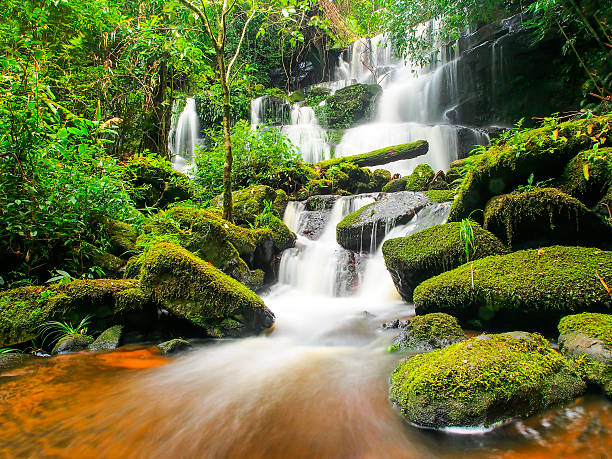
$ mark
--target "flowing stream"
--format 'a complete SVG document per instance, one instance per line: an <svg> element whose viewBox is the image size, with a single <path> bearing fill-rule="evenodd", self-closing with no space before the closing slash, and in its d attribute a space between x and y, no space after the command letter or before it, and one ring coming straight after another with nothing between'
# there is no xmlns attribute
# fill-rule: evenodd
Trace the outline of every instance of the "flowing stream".
<svg viewBox="0 0 612 459"><path fill-rule="evenodd" d="M380 250L363 259L358 270L360 279L353 288L341 292L342 276L334 275L339 249L330 235L342 216L373 198L366 195L339 199L326 213L326 222L317 240L301 237L297 249L284 254L281 280L263 299L277 316L277 326L269 336L201 342L194 350L171 360L160 356L149 348L125 348L109 353L83 353L44 359L0 376L0 452L6 457L154 458L183 457L279 458L342 457L358 458L375 457L535 457L586 457L608 457L611 448L612 406L595 396L579 399L572 406L551 410L523 421L515 421L486 434L471 430L471 435L421 430L404 423L387 398L389 373L403 356L383 352L394 336L394 330L383 330L380 323L414 313L412 307L400 301L382 264ZM447 204L425 206L408 224L391 229L387 237L404 235L446 220ZM309 215L300 203L289 207L284 219L299 233Z"/></svg>

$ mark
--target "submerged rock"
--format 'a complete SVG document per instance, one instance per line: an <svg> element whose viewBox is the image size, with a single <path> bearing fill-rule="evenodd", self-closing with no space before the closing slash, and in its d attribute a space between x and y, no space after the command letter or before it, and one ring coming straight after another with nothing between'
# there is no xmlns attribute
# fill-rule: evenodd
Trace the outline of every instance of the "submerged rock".
<svg viewBox="0 0 612 459"><path fill-rule="evenodd" d="M394 340L393 344L397 349L407 351L416 351L421 352L441 348L467 339L465 334L454 317L443 313L432 313L421 316L416 316L402 325L397 324L401 329L400 335Z"/></svg>
<svg viewBox="0 0 612 459"><path fill-rule="evenodd" d="M554 188L538 188L531 191L510 193L492 198L486 206L484 220L484 228L492 232L513 249L536 248L549 245L575 245L597 247L608 249L612 246L612 227L606 223L596 214L588 209L578 200Z"/></svg>
<svg viewBox="0 0 612 459"><path fill-rule="evenodd" d="M399 364L392 374L390 393L390 398L398 405L403 416L410 422L420 426L438 428L450 426L486 426L518 416L527 416L549 407L568 402L585 391L585 384L575 373L565 358L555 351L541 335L522 332L513 332L496 335L483 335L427 353L418 355Z"/></svg>
<svg viewBox="0 0 612 459"><path fill-rule="evenodd" d="M116 325L107 329L97 337L93 343L89 347L89 349L94 351L103 350L110 350L115 349L119 346L122 336L124 327L121 325Z"/></svg>
<svg viewBox="0 0 612 459"><path fill-rule="evenodd" d="M581 376L586 380L600 386L608 396L612 397L612 314L583 313L582 314L572 315L562 318L558 327L560 333L559 340L559 346L562 353L571 360Z"/></svg>
<svg viewBox="0 0 612 459"><path fill-rule="evenodd" d="M466 262L465 245L461 239L460 234L461 224L456 222L433 226L407 237L396 238L385 241L382 248L386 266L392 277L397 290L405 301L411 302L414 289L423 281L434 276L458 267ZM471 222L475 244L475 251L470 253L472 260L481 258L491 255L508 253L506 249L494 235L483 229L476 222Z"/></svg>
<svg viewBox="0 0 612 459"><path fill-rule="evenodd" d="M554 246L536 250L524 250L505 255L491 256L477 260L467 264L424 281L414 291L413 299L418 314L433 312L446 312L464 321L477 318L486 328L502 330L519 326L529 329L550 332L554 330L560 318L564 315L581 312L606 312L612 305L612 298L601 280L612 279L612 252L591 248Z"/></svg>
<svg viewBox="0 0 612 459"><path fill-rule="evenodd" d="M145 257L142 264L140 280L143 291L151 295L168 311L174 316L188 321L191 325L204 331L211 336L241 336L258 333L272 326L274 322L274 315L256 294L237 281L185 249L173 243L157 243L150 248Z"/></svg>
<svg viewBox="0 0 612 459"><path fill-rule="evenodd" d="M465 178L462 183L457 200L454 202L448 221L459 221L470 216L475 209L484 209L487 201L493 196L514 190L519 186L525 184L532 173L537 181L560 176L567 162L579 152L590 148L593 143L592 136L596 136L609 129L612 114L600 117L567 122L558 125L523 131L506 141L492 147L485 153L468 158ZM583 134L591 129L591 137Z"/></svg>
<svg viewBox="0 0 612 459"><path fill-rule="evenodd" d="M373 251L383 239L388 231L395 226L406 223L415 216L417 212L431 202L423 193L405 191L384 195L376 202L367 205L348 215L338 224L336 230L337 242L344 248L355 251Z"/></svg>
<svg viewBox="0 0 612 459"><path fill-rule="evenodd" d="M0 372L14 368L19 367L25 364L29 361L33 360L34 357L28 354L21 353L17 352L13 353L11 352L9 353L0 353Z"/></svg>
<svg viewBox="0 0 612 459"><path fill-rule="evenodd" d="M160 349L161 353L165 355L174 353L183 350L193 347L188 341L181 339L173 339L159 344L156 346Z"/></svg>
<svg viewBox="0 0 612 459"><path fill-rule="evenodd" d="M87 349L89 345L93 343L94 340L91 336L72 334L63 337L57 342L52 351L52 354L62 354L78 352Z"/></svg>

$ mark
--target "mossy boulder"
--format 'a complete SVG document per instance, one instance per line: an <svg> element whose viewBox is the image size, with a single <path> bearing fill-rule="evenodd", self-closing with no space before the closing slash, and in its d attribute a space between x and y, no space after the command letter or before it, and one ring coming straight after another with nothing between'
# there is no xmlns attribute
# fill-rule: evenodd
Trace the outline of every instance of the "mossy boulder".
<svg viewBox="0 0 612 459"><path fill-rule="evenodd" d="M264 211L266 207L266 202L273 204L277 198L276 191L271 187L264 185L255 185L239 190L232 191L233 211L234 221L238 224L254 224L257 215ZM223 196L222 194L211 200L211 206L222 208L223 204Z"/></svg>
<svg viewBox="0 0 612 459"><path fill-rule="evenodd" d="M180 246L172 243L163 242L155 244L147 251L141 267L140 283L144 292L150 294L171 314L187 321L210 336L240 336L258 333L272 326L274 319L274 315L256 294L234 279Z"/></svg>
<svg viewBox="0 0 612 459"><path fill-rule="evenodd" d="M157 345L157 347L161 352L162 354L166 355L171 354L187 349L191 348L193 346L189 342L183 339L173 339L168 341L163 342Z"/></svg>
<svg viewBox="0 0 612 459"><path fill-rule="evenodd" d="M278 216L282 218L284 214L287 204L289 200L287 193L281 189L277 189L275 192L276 195L273 204L274 210Z"/></svg>
<svg viewBox="0 0 612 459"><path fill-rule="evenodd" d="M446 179L444 172L440 170L436 173L427 186L427 189L432 191L439 190L448 190L451 188Z"/></svg>
<svg viewBox="0 0 612 459"><path fill-rule="evenodd" d="M449 221L459 221L470 216L475 209L484 209L486 202L493 196L509 192L526 183L532 173L537 181L558 177L562 174L566 164L579 152L589 149L596 142L602 141L602 135L610 129L612 114L597 118L584 119L518 132L511 138L501 141L483 154L470 157L464 166L467 172L460 188L458 198L454 203L449 216Z"/></svg>
<svg viewBox="0 0 612 459"><path fill-rule="evenodd" d="M326 174L332 182L334 191L343 190L357 194L375 191L376 187L372 172L368 169L362 168L352 163L341 163L332 169L325 170Z"/></svg>
<svg viewBox="0 0 612 459"><path fill-rule="evenodd" d="M63 336L55 345L51 353L55 355L60 354L64 354L78 352L87 349L94 341L93 337L85 335L75 334L68 334L70 335Z"/></svg>
<svg viewBox="0 0 612 459"><path fill-rule="evenodd" d="M603 148L595 150L591 149L580 153L571 160L566 167L563 174L558 181L557 186L570 195L578 199L590 208L595 206L605 195L607 191L612 185L612 148Z"/></svg>
<svg viewBox="0 0 612 459"><path fill-rule="evenodd" d="M0 347L26 342L38 336L44 323L51 320L73 323L77 323L87 315L92 315L91 328L103 329L114 323L131 323L142 315L156 315L156 309L149 296L141 292L137 280L96 279L98 280L77 280L61 285L57 284L37 287L21 287L0 293Z"/></svg>
<svg viewBox="0 0 612 459"><path fill-rule="evenodd" d="M612 297L605 286L612 284L612 252L591 248L554 246L536 250L524 250L505 255L491 256L468 263L422 282L414 291L413 299L417 313L446 312L464 321L478 318L486 328L501 330L518 327L552 333L561 316L582 312L606 312L612 305Z"/></svg>
<svg viewBox="0 0 612 459"><path fill-rule="evenodd" d="M434 177L435 173L431 167L427 164L419 164L414 170L411 175L407 178L406 183L406 191L423 191L427 190L429 184Z"/></svg>
<svg viewBox="0 0 612 459"><path fill-rule="evenodd" d="M559 323L558 328L560 333L559 340L559 346L561 351L574 365L581 376L589 382L600 386L608 396L612 397L612 314L583 313L564 317Z"/></svg>
<svg viewBox="0 0 612 459"><path fill-rule="evenodd" d="M555 188L536 188L529 191L511 193L492 198L486 206L484 220L484 228L490 231L513 249L536 248L549 245L570 245L593 246L607 249L612 246L612 227L603 221L600 216L589 210L578 200Z"/></svg>
<svg viewBox="0 0 612 459"><path fill-rule="evenodd" d="M108 218L105 218L102 223L103 227L103 231L110 244L110 253L111 253L120 257L128 257L136 252L136 241L139 234L134 226L124 222Z"/></svg>
<svg viewBox="0 0 612 459"><path fill-rule="evenodd" d="M382 191L382 192L386 192L390 193L395 192L404 191L406 190L407 178L396 178L398 179L393 179L383 186Z"/></svg>
<svg viewBox="0 0 612 459"><path fill-rule="evenodd" d="M375 191L381 191L386 184L391 180L391 172L385 169L375 169L372 174L372 178L374 183Z"/></svg>
<svg viewBox="0 0 612 459"><path fill-rule="evenodd" d="M460 237L461 223L454 222L434 226L418 232L410 236L386 240L382 247L385 263L392 277L397 290L405 301L411 302L414 289L423 281L444 272L458 267L466 262L465 245ZM491 233L483 229L476 222L471 222L476 250L470 254L472 260L481 258L491 255L504 254L508 251L499 240Z"/></svg>
<svg viewBox="0 0 612 459"><path fill-rule="evenodd" d="M453 426L485 426L516 417L528 416L544 409L571 401L585 391L585 384L576 374L565 358L553 349L541 335L522 332L513 332L495 335L483 335L427 353L418 355L399 364L392 374L390 393L390 398L398 405L402 415L410 422L420 426L438 428Z"/></svg>
<svg viewBox="0 0 612 459"><path fill-rule="evenodd" d="M378 85L366 84L356 84L341 89L337 91L331 96L327 98L325 104L315 107L315 112L321 124L327 127L336 128L349 128L359 123L371 120L376 116L376 103L379 97L382 92L382 88Z"/></svg>
<svg viewBox="0 0 612 459"><path fill-rule="evenodd" d="M192 185L190 179L185 175L173 169L171 163L162 159L144 156L134 158L125 165L123 176L125 181L130 184L129 192L138 207L149 207L164 208L171 203L184 200L192 197Z"/></svg>
<svg viewBox="0 0 612 459"><path fill-rule="evenodd" d="M424 194L404 191L385 195L375 202L362 207L344 218L336 227L336 237L339 244L347 250L373 252L384 238L388 230L397 225L407 223L420 210L430 202Z"/></svg>
<svg viewBox="0 0 612 459"><path fill-rule="evenodd" d="M453 344L467 339L465 334L454 317L443 313L432 313L421 316L416 316L401 327L401 333L394 341L394 346L398 349L403 351L420 352L426 352Z"/></svg>
<svg viewBox="0 0 612 459"><path fill-rule="evenodd" d="M107 329L98 336L95 340L89 347L89 349L94 351L105 350L109 350L116 349L120 344L124 328L122 325L116 325Z"/></svg>

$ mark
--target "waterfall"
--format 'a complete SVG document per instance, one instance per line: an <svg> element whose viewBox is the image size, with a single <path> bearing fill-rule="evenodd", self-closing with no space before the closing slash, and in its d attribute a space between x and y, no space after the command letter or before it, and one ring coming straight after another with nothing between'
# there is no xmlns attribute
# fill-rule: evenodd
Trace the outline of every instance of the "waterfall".
<svg viewBox="0 0 612 459"><path fill-rule="evenodd" d="M295 248L289 249L284 252L280 263L279 278L280 283L290 285L308 293L329 296L345 296L351 293L351 278L357 276L354 270L355 254L342 248L336 241L336 226L344 217L365 205L375 201L373 195L365 194L353 196L343 197L336 200L331 210L327 211L327 222L321 235L318 239L312 240L298 233L298 239ZM300 219L308 218L309 211L301 210L294 203L285 210L284 221L295 228L299 228Z"/></svg>
<svg viewBox="0 0 612 459"><path fill-rule="evenodd" d="M285 133L301 154L303 161L314 163L330 158L330 148L325 130L318 124L314 110L310 107L301 105L297 103L292 106L290 117L291 119L291 125L282 126L281 131Z"/></svg>
<svg viewBox="0 0 612 459"><path fill-rule="evenodd" d="M189 172L194 168L195 153L199 138L199 122L194 98L187 98L185 106L178 119L174 133L174 143L171 149L173 167L178 170L184 172Z"/></svg>

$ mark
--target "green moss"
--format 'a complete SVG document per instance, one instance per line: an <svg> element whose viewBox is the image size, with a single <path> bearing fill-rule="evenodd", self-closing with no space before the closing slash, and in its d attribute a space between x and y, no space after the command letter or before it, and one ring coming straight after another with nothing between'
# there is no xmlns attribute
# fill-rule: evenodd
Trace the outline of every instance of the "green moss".
<svg viewBox="0 0 612 459"><path fill-rule="evenodd" d="M394 342L398 349L410 351L429 351L438 348L444 347L466 339L466 336L455 318L447 314L441 313L433 313L421 316L416 316L410 320L408 324L403 329L400 335Z"/></svg>
<svg viewBox="0 0 612 459"><path fill-rule="evenodd" d="M393 372L390 393L391 399L398 404L402 413L410 422L428 427L489 425L515 416L526 416L551 406L571 400L585 390L584 384L576 375L565 359L550 347L549 343L539 335L520 332L498 335L483 335L428 353L418 355L400 364Z"/></svg>
<svg viewBox="0 0 612 459"><path fill-rule="evenodd" d="M427 164L419 164L408 178L406 182L406 191L425 191L428 185L434 177L435 173L431 167Z"/></svg>
<svg viewBox="0 0 612 459"><path fill-rule="evenodd" d="M600 340L609 348L612 349L612 315L608 314L588 313L582 313L563 317L559 323L558 329L561 334L580 333L592 338Z"/></svg>
<svg viewBox="0 0 612 459"><path fill-rule="evenodd" d="M449 223L434 226L418 232L410 236L386 240L382 247L383 254L387 268L391 274L397 289L406 301L412 301L412 294L417 285L429 278L459 266L466 262L466 256L464 244L460 236L460 223ZM475 244L475 252L471 253L471 259L477 259L496 254L505 254L507 250L495 236L482 228L477 224L472 222Z"/></svg>
<svg viewBox="0 0 612 459"><path fill-rule="evenodd" d="M274 216L271 216L268 223L267 228L254 230L254 238L259 248L262 247L267 241L271 241L275 249L275 252L279 252L292 247L295 245L296 237L294 233L278 218Z"/></svg>
<svg viewBox="0 0 612 459"><path fill-rule="evenodd" d="M388 170L382 169L377 169L373 171L372 177L376 191L381 191L384 186L391 180L391 174Z"/></svg>
<svg viewBox="0 0 612 459"><path fill-rule="evenodd" d="M181 339L173 339L159 344L156 346L160 349L161 353L165 355L174 353L178 351L187 349L193 347L188 341Z"/></svg>
<svg viewBox="0 0 612 459"><path fill-rule="evenodd" d="M152 207L163 208L172 202L184 200L192 197L192 186L188 177L173 169L170 162L154 157L140 156L134 158L125 165L124 179L130 184L129 192L136 203L138 207Z"/></svg>
<svg viewBox="0 0 612 459"><path fill-rule="evenodd" d="M362 167L379 165L392 162L398 160L412 158L427 153L428 147L428 143L422 139L418 141L386 147L365 153L328 159L315 164L321 169L326 169L344 163L350 162Z"/></svg>
<svg viewBox="0 0 612 459"><path fill-rule="evenodd" d="M140 280L143 291L150 294L171 313L187 320L193 324L206 330L210 334L220 327L223 320L230 318L240 323L243 331L258 332L272 325L273 315L257 295L240 283L178 245L167 243L159 243L151 247L147 253L142 266Z"/></svg>
<svg viewBox="0 0 612 459"><path fill-rule="evenodd" d="M98 336L95 340L88 348L95 351L100 350L107 350L114 349L118 347L120 343L124 327L121 325L116 325L107 329Z"/></svg>
<svg viewBox="0 0 612 459"><path fill-rule="evenodd" d="M597 246L608 249L612 241L612 229L602 221L600 217L588 209L578 200L554 188L536 188L531 191L511 193L492 198L486 206L484 220L484 227L502 239L509 247L518 248L538 247L553 244Z"/></svg>
<svg viewBox="0 0 612 459"><path fill-rule="evenodd" d="M518 186L526 183L531 173L539 180L559 176L568 161L579 152L590 148L593 144L593 138L610 129L611 114L603 117L566 122L558 125L528 130L518 133L513 138L492 147L486 153L471 158L467 166L469 169L460 187L458 198L454 203L448 221L458 221L469 216L475 209L483 209L486 203L492 196L513 190ZM586 133L591 125L591 134Z"/></svg>
<svg viewBox="0 0 612 459"><path fill-rule="evenodd" d="M604 197L606 191L612 184L612 148L602 148L597 150L588 150L580 153L571 160L566 167L563 174L558 182L558 187L567 193L583 202L586 206L593 207Z"/></svg>
<svg viewBox="0 0 612 459"><path fill-rule="evenodd" d="M103 328L110 322L119 320L120 313L126 310L122 300L130 294L125 292L140 293L137 298L132 298L130 310L140 310L150 307L150 297L139 292L137 280L121 280L97 279L95 280L77 280L61 285L57 284L45 287L22 287L0 293L0 347L27 341L36 337L40 332L41 325L46 321L54 320L77 323L87 315L93 315L92 324L95 328Z"/></svg>
<svg viewBox="0 0 612 459"><path fill-rule="evenodd" d="M553 246L539 250L524 250L501 256L490 256L473 262L465 264L460 267L424 281L414 290L414 303L418 313L441 311L449 313L463 320L478 319L491 328L506 329L518 326L547 331L556 325L560 317L570 313L603 311L612 306L612 298L600 279L612 286L612 252L590 248ZM472 273L475 284L472 289Z"/></svg>
<svg viewBox="0 0 612 459"><path fill-rule="evenodd" d="M456 194L455 190L428 190L423 193L433 202L440 203L444 202L451 201L455 198Z"/></svg>
<svg viewBox="0 0 612 459"><path fill-rule="evenodd" d="M399 179L394 179L389 181L382 189L382 192L397 192L406 190L407 179L405 178L397 178Z"/></svg>
<svg viewBox="0 0 612 459"><path fill-rule="evenodd" d="M283 216L289 199L287 193L281 189L277 189L276 192L276 196L273 203L274 210L279 217Z"/></svg>
<svg viewBox="0 0 612 459"><path fill-rule="evenodd" d="M265 209L266 201L273 203L276 199L277 195L274 189L265 185L257 185L239 190L232 191L233 210L235 222L239 224L251 223L255 223L255 217ZM223 195L219 195L211 201L211 205L222 209L223 201Z"/></svg>
<svg viewBox="0 0 612 459"><path fill-rule="evenodd" d="M103 221L103 226L105 235L111 245L112 253L119 256L129 255L136 252L136 240L138 236L138 232L132 225L116 220L105 218Z"/></svg>
<svg viewBox="0 0 612 459"><path fill-rule="evenodd" d="M327 127L338 128L348 128L358 123L372 119L375 115L376 102L383 89L377 85L357 84L340 89L327 99L324 105L315 107L315 112L321 124Z"/></svg>

